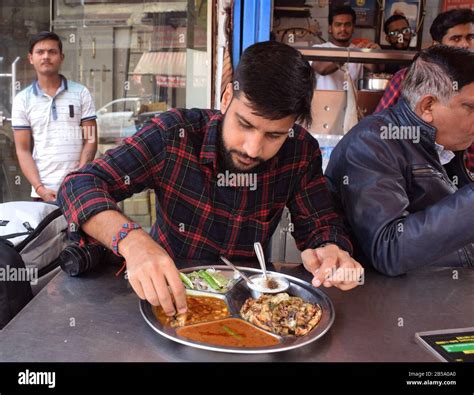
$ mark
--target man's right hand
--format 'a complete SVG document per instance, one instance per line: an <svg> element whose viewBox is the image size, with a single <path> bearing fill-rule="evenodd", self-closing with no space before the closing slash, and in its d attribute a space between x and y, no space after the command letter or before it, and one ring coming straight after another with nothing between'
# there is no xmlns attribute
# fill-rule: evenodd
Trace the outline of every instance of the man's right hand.
<svg viewBox="0 0 474 395"><path fill-rule="evenodd" d="M43 201L48 202L52 201L56 201L56 193L54 190L46 188L47 187L41 186L39 187L38 187L36 191Z"/></svg>
<svg viewBox="0 0 474 395"><path fill-rule="evenodd" d="M142 300L146 300L153 305L161 305L165 313L170 316L177 313L182 314L187 312L185 287L179 277L179 273L172 259L163 248L156 243L147 233L142 230L133 230L123 240L119 242L119 251L126 261L128 279L133 289Z"/></svg>

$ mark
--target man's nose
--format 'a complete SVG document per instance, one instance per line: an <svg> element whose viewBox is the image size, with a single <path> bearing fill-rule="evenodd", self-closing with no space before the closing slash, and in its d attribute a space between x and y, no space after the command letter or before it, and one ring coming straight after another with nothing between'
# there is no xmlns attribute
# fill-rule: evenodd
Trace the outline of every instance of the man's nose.
<svg viewBox="0 0 474 395"><path fill-rule="evenodd" d="M257 133L252 133L252 135L247 138L243 146L243 147L245 154L252 158L256 158L260 156L263 150L263 136L259 136L261 135Z"/></svg>
<svg viewBox="0 0 474 395"><path fill-rule="evenodd" d="M463 39L460 44L460 48L466 49L470 49L471 46L467 39Z"/></svg>

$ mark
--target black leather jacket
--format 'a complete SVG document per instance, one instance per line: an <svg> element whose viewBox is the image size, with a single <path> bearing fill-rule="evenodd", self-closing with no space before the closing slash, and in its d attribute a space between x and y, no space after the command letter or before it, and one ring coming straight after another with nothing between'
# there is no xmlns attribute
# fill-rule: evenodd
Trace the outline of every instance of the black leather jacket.
<svg viewBox="0 0 474 395"><path fill-rule="evenodd" d="M343 209L358 253L355 257L371 264L380 272L393 276L405 273L412 269L426 265L449 266L474 266L474 184L462 160L463 152L458 152L448 165L442 167L435 146L436 129L422 120L412 111L404 100L400 100L396 106L365 118L352 129L333 150L326 173L329 184L339 208ZM395 126L409 126L420 132L419 144L412 140L395 138L391 139L381 138L381 131L387 131L382 127L391 127L393 131Z"/></svg>

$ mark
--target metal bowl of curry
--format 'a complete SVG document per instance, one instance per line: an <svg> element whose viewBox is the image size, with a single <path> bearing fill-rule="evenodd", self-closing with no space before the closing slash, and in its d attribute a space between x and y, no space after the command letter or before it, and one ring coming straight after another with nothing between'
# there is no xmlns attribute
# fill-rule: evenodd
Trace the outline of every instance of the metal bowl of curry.
<svg viewBox="0 0 474 395"><path fill-rule="evenodd" d="M280 352L305 346L322 337L331 327L336 316L332 302L324 292L297 278L280 273L272 273L285 278L291 283L286 293L257 295L251 290L243 279L235 282L225 293L187 289L188 312L184 315L168 318L159 306L153 306L146 301L140 300L140 310L145 320L152 329L161 335L177 343L196 348L220 352L254 354ZM213 267L229 277L233 275L233 271L226 266L215 266ZM182 270L183 274L208 268L206 265ZM262 273L258 269L238 267L247 274Z"/></svg>

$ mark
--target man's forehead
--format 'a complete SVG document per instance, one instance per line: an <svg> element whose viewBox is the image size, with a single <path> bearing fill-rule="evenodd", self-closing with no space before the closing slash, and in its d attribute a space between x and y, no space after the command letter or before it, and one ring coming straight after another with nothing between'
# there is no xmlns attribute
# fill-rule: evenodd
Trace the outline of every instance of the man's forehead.
<svg viewBox="0 0 474 395"><path fill-rule="evenodd" d="M389 24L389 30L392 30L398 28L396 27L404 26L408 26L408 25L407 21L403 19L399 19L399 20L394 21Z"/></svg>
<svg viewBox="0 0 474 395"><path fill-rule="evenodd" d="M57 41L53 40L44 40L35 44L33 49L35 50L42 49L59 49L59 44Z"/></svg>
<svg viewBox="0 0 474 395"><path fill-rule="evenodd" d="M334 23L338 22L336 23L352 22L352 15L348 14L341 14L333 17L333 23Z"/></svg>
<svg viewBox="0 0 474 395"><path fill-rule="evenodd" d="M237 95L234 92L231 105L236 105L233 108L235 116L240 119L250 123L255 126L258 124L266 124L271 123L276 121L274 120L268 119L256 110L255 107L242 91L241 94ZM283 122L291 120L291 115L282 119L276 120L278 122Z"/></svg>
<svg viewBox="0 0 474 395"><path fill-rule="evenodd" d="M459 91L459 96L462 98L469 98L471 102L473 102L474 104L474 82L471 83L466 85Z"/></svg>
<svg viewBox="0 0 474 395"><path fill-rule="evenodd" d="M470 105L474 105L474 82L473 82L462 87L457 93L452 96L450 100L451 104L455 105L466 104Z"/></svg>
<svg viewBox="0 0 474 395"><path fill-rule="evenodd" d="M448 30L445 36L446 37L448 37L452 35L461 34L470 34L474 33L474 23L465 23L467 24L462 24L454 26Z"/></svg>
<svg viewBox="0 0 474 395"><path fill-rule="evenodd" d="M264 131L269 133L280 132L288 132L292 125L293 125L294 121L289 117L283 119L273 120L266 118L257 112L252 110L244 113L237 110L235 113L235 115L239 120L250 124L255 127L261 127ZM291 125L286 130L283 126L283 124L290 123L291 121Z"/></svg>

